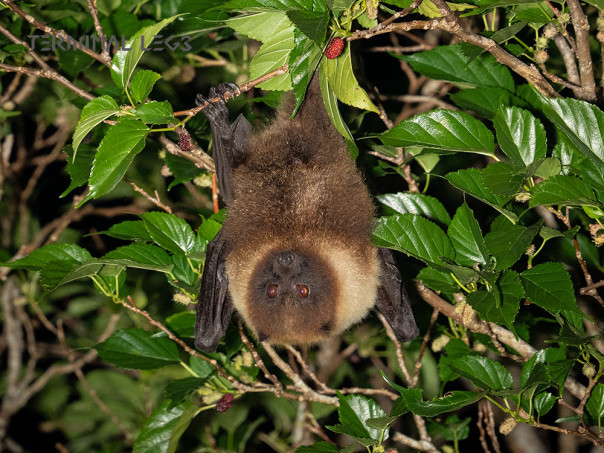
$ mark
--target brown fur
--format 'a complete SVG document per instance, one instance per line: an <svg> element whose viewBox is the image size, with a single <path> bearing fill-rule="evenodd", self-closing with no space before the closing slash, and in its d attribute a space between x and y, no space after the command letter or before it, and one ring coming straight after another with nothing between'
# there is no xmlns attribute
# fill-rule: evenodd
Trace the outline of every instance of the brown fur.
<svg viewBox="0 0 604 453"><path fill-rule="evenodd" d="M342 138L333 127L325 111L316 79L311 86L306 100L295 117L289 120L291 106L282 108L273 122L265 131L253 136L245 159L234 168L232 176L233 199L224 228L225 242L229 248L226 264L230 294L234 305L257 334L270 336L271 341L278 343L311 343L340 332L364 317L375 302L380 269L375 248L370 241L374 208L368 192ZM261 263L283 250L295 250L316 256L321 276L332 284L327 297L311 310L292 301L289 309L278 307L271 311L261 310L249 300L256 270Z"/></svg>

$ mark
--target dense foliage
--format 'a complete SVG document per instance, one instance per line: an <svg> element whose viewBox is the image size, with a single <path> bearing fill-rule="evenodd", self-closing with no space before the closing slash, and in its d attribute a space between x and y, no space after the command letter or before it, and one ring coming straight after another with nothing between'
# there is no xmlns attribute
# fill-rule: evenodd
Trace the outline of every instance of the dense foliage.
<svg viewBox="0 0 604 453"><path fill-rule="evenodd" d="M348 451L458 451L471 448L523 451L526 445L541 444L545 450L604 447L604 346L602 331L604 265L599 247L604 241L604 112L600 109L604 4L601 0L532 1L357 0L101 1L15 3L3 0L0 15L0 204L2 304L0 447L12 451L269 451L329 452ZM193 100L219 82L236 81L243 93L228 102L232 114L242 112L260 128L280 101L280 92L292 89L298 106L317 70L328 114L361 167L380 207L373 238L376 245L397 249L422 336L402 346L375 315L332 342L310 348L276 348L258 342L235 320L216 353L203 355L192 347L194 311L207 246L224 220L212 174L209 125Z"/></svg>

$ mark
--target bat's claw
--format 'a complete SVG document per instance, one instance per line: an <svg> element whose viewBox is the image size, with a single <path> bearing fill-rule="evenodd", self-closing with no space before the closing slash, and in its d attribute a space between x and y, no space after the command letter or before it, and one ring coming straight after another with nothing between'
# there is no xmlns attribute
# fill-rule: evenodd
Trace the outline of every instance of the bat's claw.
<svg viewBox="0 0 604 453"><path fill-rule="evenodd" d="M226 82L218 85L218 88L211 87L209 94L209 98L201 94L197 94L195 103L199 106L204 105L208 106L216 104L210 100L216 98L220 98L222 103L226 102L225 101L225 94L228 93L232 99L233 98L241 93L241 91L238 85L234 83L230 82Z"/></svg>

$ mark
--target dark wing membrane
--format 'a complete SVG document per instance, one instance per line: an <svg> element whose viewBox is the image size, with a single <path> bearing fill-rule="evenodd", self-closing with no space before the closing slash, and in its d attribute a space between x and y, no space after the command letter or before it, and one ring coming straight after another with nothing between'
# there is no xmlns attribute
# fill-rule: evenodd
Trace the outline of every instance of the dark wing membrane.
<svg viewBox="0 0 604 453"><path fill-rule="evenodd" d="M202 276L201 288L196 309L195 334L195 346L201 350L208 352L214 352L227 329L233 310L233 306L228 293L228 278L225 271L224 251L225 245L223 238L221 229L214 239L208 244L206 258Z"/></svg>
<svg viewBox="0 0 604 453"><path fill-rule="evenodd" d="M398 341L403 342L408 341L416 337L419 333L411 308L409 299L403 283L402 278L390 250L383 248L379 248L378 252L381 264L382 271L381 276L381 284L378 288L378 294L376 303L376 307L384 316L393 329Z"/></svg>
<svg viewBox="0 0 604 453"><path fill-rule="evenodd" d="M213 143L213 157L215 161L216 172L221 191L222 198L227 205L231 204L233 197L231 177L233 167L242 160L243 156L247 150L252 131L252 126L243 115L239 115L235 122L231 125L229 121L229 115L225 103L221 102L211 103L204 108L203 112L210 122L212 131ZM222 92L212 88L209 93L210 99L222 96ZM201 104L210 101L203 96L198 96L198 103ZM221 85L220 90L227 90Z"/></svg>

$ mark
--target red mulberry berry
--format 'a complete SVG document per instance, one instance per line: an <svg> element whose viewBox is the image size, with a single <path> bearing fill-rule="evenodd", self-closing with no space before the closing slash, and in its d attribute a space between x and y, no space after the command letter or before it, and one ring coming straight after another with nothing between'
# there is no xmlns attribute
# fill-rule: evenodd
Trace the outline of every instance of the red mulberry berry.
<svg viewBox="0 0 604 453"><path fill-rule="evenodd" d="M325 54L328 59L334 59L338 57L342 53L345 44L342 38L337 37L332 39L325 50Z"/></svg>
<svg viewBox="0 0 604 453"><path fill-rule="evenodd" d="M220 412L224 412L228 410L232 405L234 400L234 395L230 393L225 393L222 397L216 404L216 411Z"/></svg>
<svg viewBox="0 0 604 453"><path fill-rule="evenodd" d="M181 150L184 151L188 151L190 148L190 143L189 138L190 138L189 134L186 130L182 130L184 131L180 134L178 144Z"/></svg>

